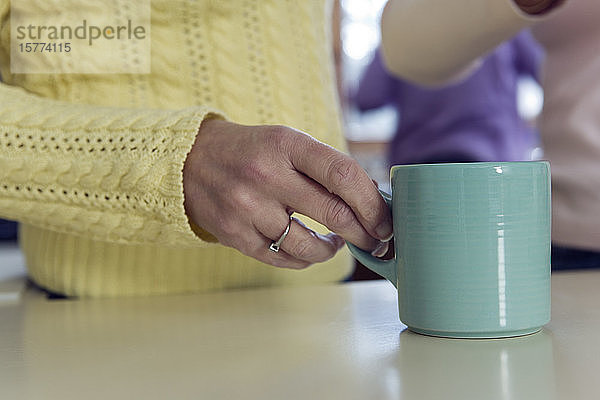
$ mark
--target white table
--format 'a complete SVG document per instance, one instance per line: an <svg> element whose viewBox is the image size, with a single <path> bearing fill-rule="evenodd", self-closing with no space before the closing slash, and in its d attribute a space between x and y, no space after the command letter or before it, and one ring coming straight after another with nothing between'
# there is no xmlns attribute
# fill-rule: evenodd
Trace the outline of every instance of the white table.
<svg viewBox="0 0 600 400"><path fill-rule="evenodd" d="M563 273L553 275L552 321L542 332L522 338L493 340L461 340L432 338L411 333L398 321L395 291L391 284L381 281L284 289L250 290L183 296L89 300L49 300L35 289L23 289L22 260L14 250L3 248L0 252L0 341L0 398L5 399L417 399L600 399L600 272Z"/></svg>

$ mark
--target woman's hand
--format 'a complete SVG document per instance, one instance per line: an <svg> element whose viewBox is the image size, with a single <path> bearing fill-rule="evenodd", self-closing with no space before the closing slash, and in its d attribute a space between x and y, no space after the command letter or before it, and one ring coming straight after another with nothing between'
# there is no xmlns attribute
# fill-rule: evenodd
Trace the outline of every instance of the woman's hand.
<svg viewBox="0 0 600 400"><path fill-rule="evenodd" d="M361 167L351 158L303 133L284 126L245 126L217 119L204 120L184 166L183 177L186 212L190 220L215 236L221 244L235 248L247 255L266 263L281 267L300 268L329 259L344 245L343 238L378 255L385 253L392 231L391 214L375 185ZM292 211L306 215L328 227L333 233L326 235L317 234L293 218L289 233L281 245L281 251L276 253L269 250L269 244L280 237L287 225Z"/></svg>

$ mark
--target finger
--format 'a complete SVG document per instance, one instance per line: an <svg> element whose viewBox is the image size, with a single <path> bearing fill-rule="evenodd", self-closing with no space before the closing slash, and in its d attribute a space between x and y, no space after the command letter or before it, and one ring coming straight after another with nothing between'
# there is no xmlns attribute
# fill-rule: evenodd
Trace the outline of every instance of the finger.
<svg viewBox="0 0 600 400"><path fill-rule="evenodd" d="M300 260L290 255L281 249L277 252L274 252L268 249L272 241L273 240L265 236L257 230L254 230L252 234L246 235L244 242L239 244L236 248L244 254L248 256L256 259L262 262L276 267L294 269L303 269L311 265L309 261Z"/></svg>
<svg viewBox="0 0 600 400"><path fill-rule="evenodd" d="M293 218L290 230L290 235L286 237L282 244L282 248L285 252L298 259L312 263L323 262L333 257L345 244L344 240L335 233L330 233L325 235L318 233L307 227L297 218Z"/></svg>
<svg viewBox="0 0 600 400"><path fill-rule="evenodd" d="M300 221L296 218L289 219L283 210L278 218L271 216L268 218L262 218L260 224L257 228L266 237L276 241L280 238L286 226L281 227L283 223L290 223L290 229L281 244L280 250L299 260L311 263L316 263L325 261L333 257L338 250L344 245L343 239L335 234L323 235L317 233L307 227Z"/></svg>
<svg viewBox="0 0 600 400"><path fill-rule="evenodd" d="M350 207L338 196L327 191L324 187L313 180L301 174L295 174L286 177L288 183L288 190L281 194L281 201L301 214L305 215L319 222L352 243L363 249L373 251L381 242L366 231Z"/></svg>
<svg viewBox="0 0 600 400"><path fill-rule="evenodd" d="M352 210L359 221L368 233L375 238L382 240L388 240L392 235L392 223L390 211L374 184L366 173L354 159L336 150L305 135L298 135L299 140L304 140L306 145L293 146L289 149L291 161L295 169L321 184L330 192L340 197Z"/></svg>

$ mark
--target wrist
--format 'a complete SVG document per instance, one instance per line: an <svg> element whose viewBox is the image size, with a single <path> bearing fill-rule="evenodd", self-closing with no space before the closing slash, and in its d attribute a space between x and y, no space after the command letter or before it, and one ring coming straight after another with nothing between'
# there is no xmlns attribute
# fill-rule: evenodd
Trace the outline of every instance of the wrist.
<svg viewBox="0 0 600 400"><path fill-rule="evenodd" d="M558 6L564 2L564 0L513 0L516 5L524 12L531 15L537 15L544 14L548 12Z"/></svg>

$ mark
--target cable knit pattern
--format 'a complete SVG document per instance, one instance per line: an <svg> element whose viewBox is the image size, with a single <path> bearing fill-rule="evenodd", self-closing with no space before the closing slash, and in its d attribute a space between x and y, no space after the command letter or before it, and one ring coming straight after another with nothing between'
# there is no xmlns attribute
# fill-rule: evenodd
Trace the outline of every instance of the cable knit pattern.
<svg viewBox="0 0 600 400"><path fill-rule="evenodd" d="M3 150L0 156L0 209L3 216L52 230L85 235L94 239L128 243L162 243L166 245L195 245L198 241L187 225L183 207L181 171L184 161L207 110L201 107L174 112L155 110L131 110L71 104L32 97L20 89L4 86L0 88L3 107L0 113L0 146Z"/></svg>
<svg viewBox="0 0 600 400"><path fill-rule="evenodd" d="M275 269L221 246L205 246L214 237L201 230L191 230L183 206L182 167L203 119L210 115L225 117L242 124L286 124L306 131L326 143L343 148L333 72L327 8L322 1L260 0L219 1L152 0L151 73L143 75L125 74L10 74L8 0L0 0L0 68L4 83L0 87L0 216L23 222L21 242L32 278L40 285L62 293L81 296L134 295L182 292L262 285L310 283L338 280L349 272L349 260L345 253L322 265L300 272ZM307 221L314 229L323 230L315 222Z"/></svg>

